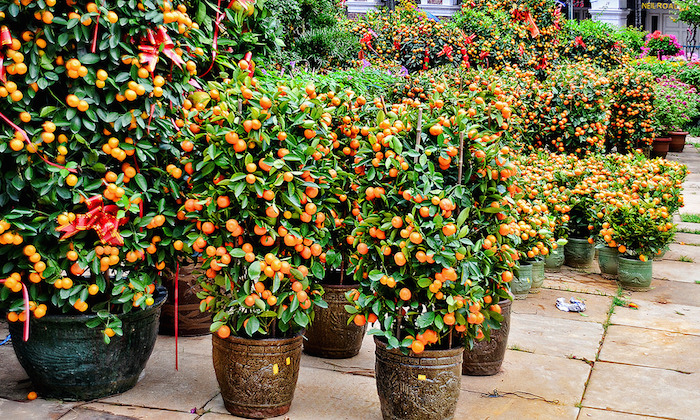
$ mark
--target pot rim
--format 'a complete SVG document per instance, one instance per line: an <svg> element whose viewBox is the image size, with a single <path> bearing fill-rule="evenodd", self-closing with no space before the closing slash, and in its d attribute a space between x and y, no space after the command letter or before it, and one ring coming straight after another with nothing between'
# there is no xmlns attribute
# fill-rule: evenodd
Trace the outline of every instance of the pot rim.
<svg viewBox="0 0 700 420"><path fill-rule="evenodd" d="M451 357L457 355L461 356L465 347L464 345L454 347L447 349L425 349L421 354L416 354L411 351L408 355L403 354L399 349L387 349L387 343L380 337L375 335L373 338L378 350L380 348L384 351L410 358L420 358L425 357L432 358ZM458 339L457 342L461 342Z"/></svg>
<svg viewBox="0 0 700 420"><path fill-rule="evenodd" d="M158 286L154 295L154 304L144 309L133 309L127 313L118 313L112 314L123 320L146 315L159 308L165 304L168 295L167 290L164 286ZM41 322L62 323L81 322L79 321L87 322L99 316L96 314L82 314L78 315L62 314L46 314L44 317L40 318L31 317L30 322Z"/></svg>
<svg viewBox="0 0 700 420"><path fill-rule="evenodd" d="M215 333L211 333L212 338L215 340L236 342L240 343L244 343L263 346L274 343L278 344L288 342L292 342L299 339L303 340L303 336L304 330L296 334L291 337L277 337L273 338L269 337L263 338L251 338L232 335L224 339L220 337Z"/></svg>

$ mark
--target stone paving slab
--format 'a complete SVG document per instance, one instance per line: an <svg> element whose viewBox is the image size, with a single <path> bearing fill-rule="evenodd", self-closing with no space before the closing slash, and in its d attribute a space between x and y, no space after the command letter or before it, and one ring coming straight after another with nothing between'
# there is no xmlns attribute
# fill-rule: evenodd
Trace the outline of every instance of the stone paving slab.
<svg viewBox="0 0 700 420"><path fill-rule="evenodd" d="M662 304L650 302L636 301L640 309L635 309L623 307L616 307L611 319L611 324L631 326L645 328L688 334L700 335L700 309L696 306L673 304Z"/></svg>
<svg viewBox="0 0 700 420"><path fill-rule="evenodd" d="M509 394L496 396L473 392L462 392L457 407L455 419L464 420L470 419L509 420L553 420L576 419L579 409L572 405L565 405L546 402L526 394L513 395Z"/></svg>
<svg viewBox="0 0 700 420"><path fill-rule="evenodd" d="M507 350L504 362L500 372L494 376L478 377L463 376L461 387L463 391L470 391L479 393L490 394L497 390L499 394L510 393L526 394L531 398L538 398L564 405L573 406L580 402L590 371L590 366L582 361L559 357L529 353L521 351Z"/></svg>
<svg viewBox="0 0 700 420"><path fill-rule="evenodd" d="M543 287L558 290L608 296L617 296L618 287L615 281L603 278L598 271L588 273L578 272L565 266L561 272L555 273L547 272Z"/></svg>
<svg viewBox="0 0 700 420"><path fill-rule="evenodd" d="M525 314L512 314L511 319L511 327L508 340L508 348L517 348L537 354L564 357L574 357L594 361L604 332L602 324L581 321Z"/></svg>
<svg viewBox="0 0 700 420"><path fill-rule="evenodd" d="M700 357L689 357L688 350L700 348L700 336L688 335L650 329L617 325L611 325L608 329L599 357L602 361L666 369L689 373L700 373Z"/></svg>
<svg viewBox="0 0 700 420"><path fill-rule="evenodd" d="M552 289L541 289L540 293L528 295L526 299L513 301L512 312L515 314L526 314L580 321L603 323L607 320L608 314L613 297L572 292ZM564 312L557 309L555 304L558 297L564 297L567 301L571 298L574 297L585 302L586 306L586 311L582 313L578 313Z"/></svg>
<svg viewBox="0 0 700 420"><path fill-rule="evenodd" d="M33 401L26 401L21 402L0 398L0 418L9 420L40 419L49 419L54 420L59 418L69 411L73 407L78 403L62 403L58 401L38 399ZM5 362L3 359L3 367Z"/></svg>
<svg viewBox="0 0 700 420"><path fill-rule="evenodd" d="M698 229L698 234L681 232L676 232L674 240L677 243L700 245L700 226L696 226L697 224L687 224L692 225L692 229ZM684 226L685 224L681 225L679 222L679 228Z"/></svg>
<svg viewBox="0 0 700 420"><path fill-rule="evenodd" d="M677 261L662 260L660 261L654 261L652 267L653 279L664 279L688 283L695 283L696 280L700 280L700 274L697 265L692 263Z"/></svg>
<svg viewBox="0 0 700 420"><path fill-rule="evenodd" d="M654 417L646 415L640 415L606 410L594 409L586 407L582 408L577 420L637 420L653 418L668 418L666 417Z"/></svg>
<svg viewBox="0 0 700 420"><path fill-rule="evenodd" d="M199 416L196 414L150 408L104 404L100 403L92 403L79 406L71 410L60 419L63 420L129 420L133 419L146 420L194 420Z"/></svg>
<svg viewBox="0 0 700 420"><path fill-rule="evenodd" d="M179 353L179 370L174 370L174 341L167 337L159 336L153 353L143 373L143 377L134 388L122 394L106 398L99 401L112 404L127 405L145 407L157 407L161 409L188 412L193 408L200 407L215 396L218 392L218 385L215 377L211 355L211 338L206 338L209 342L209 354L193 353L186 351L190 347L186 344L193 339L181 339L181 349Z"/></svg>
<svg viewBox="0 0 700 420"><path fill-rule="evenodd" d="M373 372L375 360L375 344L372 336L365 335L359 354L353 358L343 359L325 359L303 354L301 361L301 366L305 367L342 372L359 372L368 371Z"/></svg>
<svg viewBox="0 0 700 420"><path fill-rule="evenodd" d="M381 420L381 414L378 395L377 395L375 378L370 376L354 375L301 366L294 398L289 412L285 415L273 418L277 420L288 418L296 420L340 419L355 420L365 419L370 420ZM213 413L228 414L219 393L215 398L204 407L204 412L209 411ZM217 417L205 415L203 419L214 419ZM238 418L228 415L229 420Z"/></svg>
<svg viewBox="0 0 700 420"><path fill-rule="evenodd" d="M697 397L700 386L700 374L685 374L662 369L626 365L604 362L596 362L583 401L583 407L606 409L636 414L678 419L697 419L700 408L700 401Z"/></svg>
<svg viewBox="0 0 700 420"><path fill-rule="evenodd" d="M700 306L700 284L661 280L654 280L652 283L653 289L643 292L638 292L624 291L623 296L634 302L639 302L643 301L664 304L668 304L672 303L687 306Z"/></svg>
<svg viewBox="0 0 700 420"><path fill-rule="evenodd" d="M685 263L692 266L694 261L700 263L700 246L686 245L682 245L677 243L673 243L669 245L669 249L660 261L662 262L669 261L681 261L681 259L691 259L692 261ZM700 224L697 224L699 230L700 228Z"/></svg>

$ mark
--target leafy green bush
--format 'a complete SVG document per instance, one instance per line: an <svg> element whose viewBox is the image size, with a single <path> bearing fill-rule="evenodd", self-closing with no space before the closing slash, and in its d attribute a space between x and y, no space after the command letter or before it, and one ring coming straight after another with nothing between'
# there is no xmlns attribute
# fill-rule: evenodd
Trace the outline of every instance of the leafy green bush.
<svg viewBox="0 0 700 420"><path fill-rule="evenodd" d="M607 23L589 20L580 21L570 20L565 22L564 27L560 35L560 41L562 49L561 55L570 59L581 60L590 60L599 66L608 69L617 67L629 61L630 57L627 52L627 48L617 34L617 29Z"/></svg>
<svg viewBox="0 0 700 420"><path fill-rule="evenodd" d="M299 36L296 40L294 47L295 52L298 54L301 60L307 62L312 69L327 68L344 68L356 58L360 48L359 44L355 35L347 31L343 28L335 26L336 27L314 28L310 29Z"/></svg>

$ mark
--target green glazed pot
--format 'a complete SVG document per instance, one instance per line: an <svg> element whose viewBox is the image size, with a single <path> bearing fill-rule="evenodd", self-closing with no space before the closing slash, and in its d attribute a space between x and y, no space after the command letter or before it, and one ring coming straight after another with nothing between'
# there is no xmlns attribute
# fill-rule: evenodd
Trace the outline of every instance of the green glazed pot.
<svg viewBox="0 0 700 420"><path fill-rule="evenodd" d="M513 293L515 299L521 300L526 298L532 286L533 268L531 264L521 262L520 268L516 270L515 275L510 284L512 293Z"/></svg>
<svg viewBox="0 0 700 420"><path fill-rule="evenodd" d="M426 350L418 355L413 354L405 355L396 349L387 349L386 344L375 336L376 351L375 376L383 420L445 420L454 418L457 403L460 393L464 347L459 347L443 350Z"/></svg>
<svg viewBox="0 0 700 420"><path fill-rule="evenodd" d="M572 238L568 238L568 242L564 250L565 258L565 265L573 268L584 269L589 268L593 261L595 253L595 245L588 242L588 239Z"/></svg>
<svg viewBox="0 0 700 420"><path fill-rule="evenodd" d="M532 282L529 294L535 294L540 292L545 278L545 264L544 259L541 258L530 262L532 266Z"/></svg>
<svg viewBox="0 0 700 420"><path fill-rule="evenodd" d="M565 257L564 250L566 245L560 245L555 249L550 251L550 252L544 260L545 266L545 270L549 272L557 272L561 271L561 268L564 263Z"/></svg>
<svg viewBox="0 0 700 420"><path fill-rule="evenodd" d="M618 274L618 281L623 288L629 290L635 290L640 291L649 290L652 279L652 260L642 261L638 259L634 259L623 257L619 257Z"/></svg>
<svg viewBox="0 0 700 420"><path fill-rule="evenodd" d="M156 341L161 308L168 296L165 288L157 288L154 305L144 310L137 309L121 316L123 335L112 337L110 344L105 344L102 327L89 328L85 325L97 315L47 315L41 318L32 318L30 322L30 333L28 342L22 341L23 324L18 322L9 324L13 347L20 363L30 378L37 393L45 398L86 401L121 393L134 387L150 356Z"/></svg>
<svg viewBox="0 0 700 420"><path fill-rule="evenodd" d="M597 245L596 249L598 252L598 261L600 270L603 277L615 278L618 273L618 269L619 253L617 249L603 245Z"/></svg>

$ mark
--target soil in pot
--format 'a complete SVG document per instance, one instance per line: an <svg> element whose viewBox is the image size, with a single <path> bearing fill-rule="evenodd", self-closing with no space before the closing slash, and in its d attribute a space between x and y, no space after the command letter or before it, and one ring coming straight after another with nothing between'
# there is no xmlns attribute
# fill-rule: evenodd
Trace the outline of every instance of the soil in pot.
<svg viewBox="0 0 700 420"><path fill-rule="evenodd" d="M530 263L532 266L532 282L529 294L535 294L540 292L545 278L545 272L544 270L545 266L544 259L540 258L532 261Z"/></svg>
<svg viewBox="0 0 700 420"><path fill-rule="evenodd" d="M521 262L519 269L515 270L515 275L510 283L511 291L513 294L515 299L521 300L526 298L531 288L532 282L532 265L530 264Z"/></svg>
<svg viewBox="0 0 700 420"><path fill-rule="evenodd" d="M329 270L323 283L324 291L323 299L329 304L327 308L316 307L313 321L304 334L305 339L303 346L304 352L310 355L323 358L340 359L354 357L360 352L367 325L359 326L353 323L348 324L349 315L345 309L346 302L345 293L359 286L356 284L340 285L340 272Z"/></svg>
<svg viewBox="0 0 700 420"><path fill-rule="evenodd" d="M211 318L211 314L207 312L200 312L200 300L196 295L201 289L197 282L197 271L196 266L194 263L180 266L180 271L178 277L178 336L191 336L204 335L210 333ZM175 277L173 273L168 273L163 279L163 284L168 290L168 298L165 303L162 310L160 322L159 333L165 335L175 335Z"/></svg>
<svg viewBox="0 0 700 420"><path fill-rule="evenodd" d="M673 131L668 133L671 139L668 151L673 152L679 153L677 152L683 152L686 141L686 136L690 133L682 131Z"/></svg>
<svg viewBox="0 0 700 420"><path fill-rule="evenodd" d="M616 278L618 271L618 267L619 253L617 249L609 247L605 245L597 245L596 249L598 252L598 261L602 276L608 278Z"/></svg>
<svg viewBox="0 0 700 420"><path fill-rule="evenodd" d="M124 392L134 387L150 356L157 338L158 324L161 308L168 294L164 288L158 288L155 294L155 303L145 310L137 309L121 316L123 336L112 336L110 344L105 344L102 327L88 328L86 323L97 315L47 315L39 319L31 317L28 342L22 340L23 326L20 322L10 323L9 327L15 352L20 363L32 381L35 391L44 398L85 401L96 399Z"/></svg>
<svg viewBox="0 0 700 420"><path fill-rule="evenodd" d="M475 342L474 347L470 349L466 347L463 354L462 374L472 376L490 376L498 373L502 365L506 351L510 324L512 301L508 300L503 300L499 302L502 311L503 319L500 329L491 331L490 341Z"/></svg>
<svg viewBox="0 0 700 420"><path fill-rule="evenodd" d="M214 368L226 409L233 415L249 418L264 418L278 416L288 412L294 395L299 371L303 338L300 334L292 338L252 339L232 336L223 339L212 333L213 347L212 353Z"/></svg>
<svg viewBox="0 0 700 420"><path fill-rule="evenodd" d="M444 350L426 350L419 355L403 355L398 349L388 350L385 343L375 337L376 351L375 373L382 414L384 420L444 420L453 418L460 392L461 376L461 367L464 348L460 347Z"/></svg>
<svg viewBox="0 0 700 420"><path fill-rule="evenodd" d="M557 272L561 271L561 268L564 263L565 256L564 253L564 249L565 245L558 245L556 249L551 250L545 259L545 271L552 272Z"/></svg>
<svg viewBox="0 0 700 420"><path fill-rule="evenodd" d="M564 250L565 256L565 265L573 268L586 269L590 267L594 259L595 251L595 245L587 240L589 239L575 238L569 238L566 246Z"/></svg>
<svg viewBox="0 0 700 420"><path fill-rule="evenodd" d="M652 260L642 261L636 258L619 257L618 274L618 282L624 289L638 291L645 291L650 289L652 278Z"/></svg>
<svg viewBox="0 0 700 420"><path fill-rule="evenodd" d="M654 157L666 158L669 149L671 138L655 138L652 145L651 155L652 159Z"/></svg>

